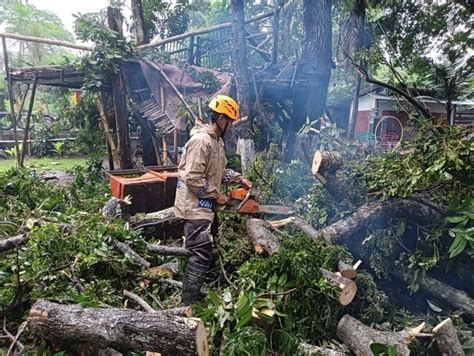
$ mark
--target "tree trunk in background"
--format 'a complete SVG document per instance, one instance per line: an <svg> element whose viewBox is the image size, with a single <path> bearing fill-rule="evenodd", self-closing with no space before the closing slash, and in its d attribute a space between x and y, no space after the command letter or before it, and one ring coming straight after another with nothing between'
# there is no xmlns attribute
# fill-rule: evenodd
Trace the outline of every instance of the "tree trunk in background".
<svg viewBox="0 0 474 356"><path fill-rule="evenodd" d="M117 146L120 169L127 169L132 168L132 164L128 126L127 119L128 121L127 101L125 91L126 93L125 85L121 73L119 73L112 76L112 91L114 102L116 124L117 136ZM123 38L122 17L120 9L108 6L107 11L108 24L110 28L118 33L119 37Z"/></svg>
<svg viewBox="0 0 474 356"><path fill-rule="evenodd" d="M297 79L306 81L305 85L297 85L298 89L294 93L294 116L292 120L291 129L292 132L297 132L305 122L308 116L312 121L322 116L325 110L328 87L331 75L331 70L333 65L332 58L332 33L331 16L332 0L322 0L318 1L310 0L303 0L303 20L304 28L303 51L299 69L297 75Z"/></svg>
<svg viewBox="0 0 474 356"><path fill-rule="evenodd" d="M241 117L249 115L249 120L240 125L239 130L239 140L242 140L241 159L243 163L241 171L245 174L249 164L253 163L252 153L254 150L254 144L251 131L252 114L250 108L250 83L247 62L246 41L244 23L244 0L231 0L232 24L233 47L232 51L234 74L237 92L237 100L240 107L240 113Z"/></svg>
<svg viewBox="0 0 474 356"><path fill-rule="evenodd" d="M135 34L137 45L141 45L149 42L148 40L144 26L144 21L142 4L142 0L131 0L131 7Z"/></svg>
<svg viewBox="0 0 474 356"><path fill-rule="evenodd" d="M347 130L347 137L351 139L354 135L355 125L357 117L359 104L359 96L360 92L361 82L362 81L360 76L356 75L356 87L354 88L352 100L351 104L350 115Z"/></svg>

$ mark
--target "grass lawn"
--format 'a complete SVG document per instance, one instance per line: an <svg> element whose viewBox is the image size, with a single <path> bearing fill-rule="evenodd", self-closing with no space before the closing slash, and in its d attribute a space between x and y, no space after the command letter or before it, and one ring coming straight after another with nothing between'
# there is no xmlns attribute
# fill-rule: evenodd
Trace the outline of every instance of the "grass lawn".
<svg viewBox="0 0 474 356"><path fill-rule="evenodd" d="M25 158L25 166L28 167L35 168L39 170L66 170L71 168L76 165L85 163L87 159L85 158L57 158L45 157L43 158ZM9 160L0 159L0 172L6 171L10 168L15 167L16 163L16 159L7 159Z"/></svg>

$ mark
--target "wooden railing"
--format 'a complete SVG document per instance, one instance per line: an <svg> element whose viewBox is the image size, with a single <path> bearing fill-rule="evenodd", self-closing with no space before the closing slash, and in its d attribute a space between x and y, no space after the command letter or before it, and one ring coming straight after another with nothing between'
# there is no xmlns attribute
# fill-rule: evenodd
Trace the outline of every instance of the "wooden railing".
<svg viewBox="0 0 474 356"><path fill-rule="evenodd" d="M207 28L188 32L161 40L153 41L148 44L138 46L136 50L144 50L157 47L160 52L168 55L173 62L184 62L210 68L223 68L230 67L232 46L232 36L231 31L232 23L228 22ZM271 61L272 53L272 35L271 24L266 26L267 31L262 31L261 27L264 22L272 19L274 13L270 12L249 19L244 23L253 25L247 27L247 37L248 53L249 57L258 54L267 62ZM251 27L259 30L252 31Z"/></svg>

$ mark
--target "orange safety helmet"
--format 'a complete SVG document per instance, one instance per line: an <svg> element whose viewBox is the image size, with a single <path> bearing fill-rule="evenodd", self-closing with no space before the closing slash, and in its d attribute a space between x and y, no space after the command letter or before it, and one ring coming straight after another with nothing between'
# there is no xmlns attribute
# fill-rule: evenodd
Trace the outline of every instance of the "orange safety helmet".
<svg viewBox="0 0 474 356"><path fill-rule="evenodd" d="M224 114L233 121L237 121L239 117L239 106L234 99L224 95L216 95L211 101L208 106L214 111L220 114Z"/></svg>

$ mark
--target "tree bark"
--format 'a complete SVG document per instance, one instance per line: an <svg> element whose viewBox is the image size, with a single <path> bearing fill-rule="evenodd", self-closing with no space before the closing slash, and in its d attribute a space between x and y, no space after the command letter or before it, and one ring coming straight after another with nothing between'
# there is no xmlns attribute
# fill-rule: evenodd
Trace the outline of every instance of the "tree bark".
<svg viewBox="0 0 474 356"><path fill-rule="evenodd" d="M429 276L425 276L420 282L420 288L421 288L432 295L442 300L453 307L463 310L468 317L472 320L474 319L474 300L468 296L465 292L454 288Z"/></svg>
<svg viewBox="0 0 474 356"><path fill-rule="evenodd" d="M177 247L160 245L155 245L151 244L147 246L147 248L148 252L157 254L163 256L180 256L189 257L193 255L193 253L189 250L185 248L181 247Z"/></svg>
<svg viewBox="0 0 474 356"><path fill-rule="evenodd" d="M332 0L322 0L318 1L310 0L303 0L303 24L304 28L303 49L301 64L297 78L304 78L308 84L304 87L295 90L294 99L295 114L292 120L291 129L293 132L297 132L305 122L308 116L311 120L317 119L323 115L325 110L326 104L327 92L333 64L332 59L332 29L331 20Z"/></svg>
<svg viewBox="0 0 474 356"><path fill-rule="evenodd" d="M280 246L280 243L271 231L272 227L269 223L263 220L257 219L249 219L246 223L246 229L251 242L254 248L256 254L271 255L277 252Z"/></svg>
<svg viewBox="0 0 474 356"><path fill-rule="evenodd" d="M351 104L350 113L347 130L347 136L348 138L352 138L354 136L355 126L356 121L358 112L359 104L359 99L361 83L362 79L359 75L356 75L356 87L354 88L352 100Z"/></svg>
<svg viewBox="0 0 474 356"><path fill-rule="evenodd" d="M355 282L349 279L337 274L324 269L320 267L320 270L324 278L328 280L329 282L337 287L339 291L338 300L341 305L346 305L350 304L354 297L357 291L357 286Z"/></svg>
<svg viewBox="0 0 474 356"><path fill-rule="evenodd" d="M301 351L304 355L315 356L345 356L349 354L343 352L337 351L330 349L312 345L305 343L301 343L299 346L299 351Z"/></svg>
<svg viewBox="0 0 474 356"><path fill-rule="evenodd" d="M43 300L39 300L31 308L28 320L30 329L34 335L41 337L63 346L79 345L96 346L101 348L112 347L122 350L134 350L151 351L175 355L208 355L207 335L204 325L200 319L179 317L160 312L148 313L131 310L115 308L86 308L76 305L64 305L53 303Z"/></svg>
<svg viewBox="0 0 474 356"><path fill-rule="evenodd" d="M354 352L357 356L369 356L373 354L369 346L373 343L379 343L387 346L396 345L396 354L399 356L409 355L410 353L408 346L419 331L421 331L423 324L419 327L411 330L405 330L398 332L384 332L378 331L367 326L358 320L348 315L344 315L337 325L337 337Z"/></svg>
<svg viewBox="0 0 474 356"><path fill-rule="evenodd" d="M112 76L112 93L114 100L115 113L117 136L117 147L119 162L119 167L122 169L128 169L132 168L128 124L128 117L126 91L124 82L120 72ZM122 16L119 9L114 7L109 6L107 9L108 26L118 34L119 38L123 38L122 21Z"/></svg>
<svg viewBox="0 0 474 356"><path fill-rule="evenodd" d="M142 4L142 0L131 0L131 5L132 15L134 26L136 40L137 46L142 45L148 42L144 25L144 21Z"/></svg>
<svg viewBox="0 0 474 356"><path fill-rule="evenodd" d="M406 199L392 199L385 201L377 201L368 203L361 206L351 215L319 231L318 234L328 241L334 244L338 244L346 242L354 234L361 229L366 227L371 223L381 218L387 217L404 218L410 220L415 219L417 223L438 222L442 220L442 214L435 210L418 202Z"/></svg>
<svg viewBox="0 0 474 356"><path fill-rule="evenodd" d="M465 354L461 345L459 341L457 333L452 321L450 317L441 322L441 323L434 327L433 331L435 339L442 356L449 356L453 355L460 356L464 356Z"/></svg>
<svg viewBox="0 0 474 356"><path fill-rule="evenodd" d="M329 152L321 151L317 150L314 154L312 164L311 171L313 175L320 174L324 177L328 174L333 174L343 166L343 160L341 154L337 152Z"/></svg>
<svg viewBox="0 0 474 356"><path fill-rule="evenodd" d="M247 51L245 30L244 9L244 0L231 0L232 26L232 35L233 39L232 54L232 59L234 71L234 75L237 93L237 100L240 107L240 113L241 117L245 116L249 116L249 120L241 124L239 128L239 139L246 141L244 145L248 149L241 150L241 156L242 162L249 163L253 163L254 158L247 155L255 151L251 130L251 125L253 113L251 111L250 98L249 94L251 90L247 59Z"/></svg>
<svg viewBox="0 0 474 356"><path fill-rule="evenodd" d="M345 263L341 261L339 261L338 264L338 269L341 275L342 276L349 279L354 279L357 275L357 270L351 265Z"/></svg>
<svg viewBox="0 0 474 356"><path fill-rule="evenodd" d="M0 240L0 252L15 248L16 247L22 245L26 243L29 237L25 234L5 238Z"/></svg>
<svg viewBox="0 0 474 356"><path fill-rule="evenodd" d="M127 257L136 265L140 266L144 268L148 268L150 267L150 263L143 258L134 251L128 244L121 242L116 239L113 239L112 242L114 247L122 253Z"/></svg>
<svg viewBox="0 0 474 356"><path fill-rule="evenodd" d="M175 215L173 207L168 208L163 210L143 215L136 215L131 218L130 223L137 229L147 227L154 227L158 228L163 229L174 227L181 227L184 222L183 220Z"/></svg>

